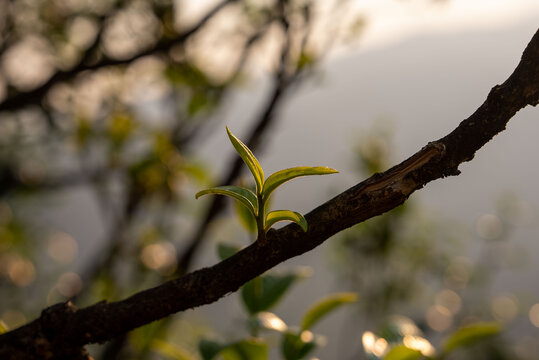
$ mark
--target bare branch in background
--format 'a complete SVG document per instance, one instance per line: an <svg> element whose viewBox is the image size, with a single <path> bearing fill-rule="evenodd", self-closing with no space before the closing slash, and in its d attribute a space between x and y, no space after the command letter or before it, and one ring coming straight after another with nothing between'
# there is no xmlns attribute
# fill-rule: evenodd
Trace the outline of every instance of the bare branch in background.
<svg viewBox="0 0 539 360"><path fill-rule="evenodd" d="M13 111L31 105L40 105L44 97L47 93L55 84L72 79L79 74L85 71L98 69L110 66L114 66L128 64L139 58L157 53L169 51L173 47L184 42L202 28L220 11L228 5L238 0L224 0L219 3L194 25L190 28L179 34L170 38L163 38L160 42L149 48L124 59L116 59L108 57L104 57L94 63L89 62L100 43L103 27L102 25L92 45L86 50L79 63L71 69L66 71L58 71L43 84L32 90L18 93L9 97L0 103L0 111Z"/></svg>

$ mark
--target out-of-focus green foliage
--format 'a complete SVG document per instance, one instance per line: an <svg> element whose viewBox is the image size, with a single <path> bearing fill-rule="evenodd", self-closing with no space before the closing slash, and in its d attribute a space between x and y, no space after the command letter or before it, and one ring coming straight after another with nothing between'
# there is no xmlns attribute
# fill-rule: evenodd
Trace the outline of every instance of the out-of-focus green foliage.
<svg viewBox="0 0 539 360"><path fill-rule="evenodd" d="M404 345L398 345L391 348L387 354L384 358L384 360L416 360L424 358L422 353L418 350L412 349Z"/></svg>
<svg viewBox="0 0 539 360"><path fill-rule="evenodd" d="M456 331L447 338L444 345L443 352L448 353L459 347L464 347L472 345L481 340L491 337L500 333L502 329L499 323L492 322L488 323L475 323L461 328Z"/></svg>
<svg viewBox="0 0 539 360"><path fill-rule="evenodd" d="M210 340L204 337L199 342L199 351L203 359L214 359L219 357L223 359L267 359L269 346L274 343L263 335L268 331L280 334L280 352L283 359L290 360L297 360L304 359L316 349L325 345L326 341L324 337L312 333L309 329L331 312L344 305L352 303L358 299L358 295L354 293L340 293L332 294L316 302L304 313L301 328L289 326L275 314L268 311L276 305L298 280L306 276L306 269L296 269L283 274L268 273L260 276L245 284L241 290L241 301L248 314L247 328L251 336L245 339L226 343ZM218 251L221 257L228 255L234 248L219 244Z"/></svg>
<svg viewBox="0 0 539 360"><path fill-rule="evenodd" d="M208 340L202 340L199 344L199 349L203 360L210 360L215 359L218 355L224 360L266 360L268 357L268 352L267 345L259 340L251 338L227 344L222 344Z"/></svg>
<svg viewBox="0 0 539 360"><path fill-rule="evenodd" d="M303 278L305 274L300 270L282 274L265 274L254 279L245 284L241 289L241 296L245 307L251 315L260 312L270 310L286 292L293 283Z"/></svg>
<svg viewBox="0 0 539 360"><path fill-rule="evenodd" d="M302 321L301 328L303 330L308 330L312 327L322 318L328 313L344 304L356 302L358 298L357 294L353 293L337 293L321 299L310 308L306 313Z"/></svg>
<svg viewBox="0 0 539 360"><path fill-rule="evenodd" d="M425 213L415 202L408 201L406 205L357 226L341 235L334 248L334 262L341 278L361 295L356 329L363 332L362 340L363 350L368 360L391 359L512 359L511 351L501 337L492 337L507 327L503 324L517 315L497 315L496 311L504 314L514 306L511 297L490 298L482 288L489 288L493 271L488 270L489 262L472 265L472 260L463 255L463 239L469 235L455 224L450 224ZM386 128L378 128L369 133L364 133L362 142L358 148L359 168L368 174L385 170L389 163L389 133ZM497 216L491 215L479 219L479 231L483 237L501 240L503 233ZM488 310L497 309L494 301L500 301L500 307L509 306L504 310Z"/></svg>

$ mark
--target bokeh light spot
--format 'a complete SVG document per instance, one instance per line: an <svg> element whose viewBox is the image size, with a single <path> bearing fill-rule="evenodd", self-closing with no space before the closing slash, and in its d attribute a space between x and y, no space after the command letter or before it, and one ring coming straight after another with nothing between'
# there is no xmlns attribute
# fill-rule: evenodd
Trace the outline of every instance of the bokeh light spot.
<svg viewBox="0 0 539 360"><path fill-rule="evenodd" d="M21 90L28 90L40 84L50 77L54 69L52 60L46 40L42 38L34 36L28 36L18 43L10 47L3 56L3 73L7 78L8 82Z"/></svg>
<svg viewBox="0 0 539 360"><path fill-rule="evenodd" d="M274 314L270 312L261 312L258 314L258 318L261 323L262 326L269 329L273 329L282 332L287 330L287 325L278 317Z"/></svg>
<svg viewBox="0 0 539 360"><path fill-rule="evenodd" d="M365 331L362 336L362 342L364 349L367 354L372 354L376 356L376 357L380 357L384 355L388 349L388 344L386 340L378 337L373 333L369 331Z"/></svg>
<svg viewBox="0 0 539 360"><path fill-rule="evenodd" d="M85 48L90 45L94 38L98 30L97 25L90 17L78 16L73 19L69 25L67 30L69 38L70 43L71 43L79 48Z"/></svg>
<svg viewBox="0 0 539 360"><path fill-rule="evenodd" d="M116 58L127 58L153 43L157 40L158 27L158 21L155 16L149 5L144 2L134 2L124 10L118 12L110 21L103 36L104 47L107 54Z"/></svg>
<svg viewBox="0 0 539 360"><path fill-rule="evenodd" d="M66 272L60 276L56 284L56 288L59 293L64 296L68 298L78 294L82 289L83 286L81 277L77 274L73 272Z"/></svg>
<svg viewBox="0 0 539 360"><path fill-rule="evenodd" d="M403 339L403 344L408 348L420 351L424 356L433 356L435 352L435 349L428 340L418 336L406 335Z"/></svg>
<svg viewBox="0 0 539 360"><path fill-rule="evenodd" d="M364 140L361 144L360 150L362 155L367 161L378 164L383 163L385 159L387 159L389 151L389 146L386 139L381 136L373 135Z"/></svg>
<svg viewBox="0 0 539 360"><path fill-rule="evenodd" d="M447 286L456 289L462 289L466 287L473 270L473 264L469 258L463 257L456 257L450 264L446 269L444 276L444 281Z"/></svg>
<svg viewBox="0 0 539 360"><path fill-rule="evenodd" d="M492 314L496 320L503 322L507 322L512 320L517 315L518 309L518 302L515 296L511 294L505 294L496 297L492 300L491 307Z"/></svg>
<svg viewBox="0 0 539 360"><path fill-rule="evenodd" d="M539 328L539 303L535 303L530 309L529 312L529 318L531 322L534 326Z"/></svg>
<svg viewBox="0 0 539 360"><path fill-rule="evenodd" d="M453 317L450 311L446 307L439 305L434 305L429 308L426 313L426 320L429 327L436 331L440 332L448 329L452 325L453 321Z"/></svg>
<svg viewBox="0 0 539 360"><path fill-rule="evenodd" d="M313 341L314 337L313 333L307 330L301 333L300 338L303 342L308 343Z"/></svg>
<svg viewBox="0 0 539 360"><path fill-rule="evenodd" d="M140 256L141 260L146 267L157 272L161 275L169 275L173 273L177 267L176 252L174 246L169 242L160 242L147 245L142 249Z"/></svg>
<svg viewBox="0 0 539 360"><path fill-rule="evenodd" d="M7 258L8 262L6 265L7 274L11 282L17 286L24 287L30 285L35 279L35 267L31 261L17 256L14 256Z"/></svg>
<svg viewBox="0 0 539 360"><path fill-rule="evenodd" d="M66 233L62 232L56 232L50 236L47 242L47 252L50 257L57 262L61 264L68 264L74 261L77 256L78 252L78 245L74 238L70 235Z"/></svg>
<svg viewBox="0 0 539 360"><path fill-rule="evenodd" d="M476 221L476 231L479 236L483 238L488 240L492 240L498 238L502 233L503 229L503 225L499 217L493 214L484 214L479 217Z"/></svg>
<svg viewBox="0 0 539 360"><path fill-rule="evenodd" d="M462 302L461 297L457 293L453 291L448 289L444 289L437 293L435 300L435 304L442 306L448 309L453 315L457 313L461 310Z"/></svg>

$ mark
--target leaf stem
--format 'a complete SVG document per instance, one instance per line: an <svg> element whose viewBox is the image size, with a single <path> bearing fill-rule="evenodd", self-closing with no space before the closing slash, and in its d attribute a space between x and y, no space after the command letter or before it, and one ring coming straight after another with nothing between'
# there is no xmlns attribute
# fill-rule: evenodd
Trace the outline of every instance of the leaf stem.
<svg viewBox="0 0 539 360"><path fill-rule="evenodd" d="M256 217L256 221L258 233L257 241L259 242L259 245L263 245L266 243L265 220L265 198L264 200L262 194L258 193L257 195L258 209L258 213Z"/></svg>

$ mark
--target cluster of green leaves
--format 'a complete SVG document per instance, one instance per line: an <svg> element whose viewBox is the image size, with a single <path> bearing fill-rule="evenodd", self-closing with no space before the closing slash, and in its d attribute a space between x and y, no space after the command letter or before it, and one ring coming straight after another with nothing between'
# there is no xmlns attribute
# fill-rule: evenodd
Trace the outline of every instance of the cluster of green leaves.
<svg viewBox="0 0 539 360"><path fill-rule="evenodd" d="M291 288L301 280L309 276L311 272L303 268L288 269L290 270L264 274L250 281L241 288L239 296L242 306L246 313L245 326L249 336L228 341L219 341L204 335L198 341L198 354L194 354L193 350L163 339L159 339L160 335L154 331L159 328L152 325L145 326L139 330L139 336L151 340L146 344L153 351L168 359L181 360L193 360L201 358L203 360L268 360L270 356L270 350L277 335L279 349L281 358L285 360L299 360L304 359L317 349L325 345L326 341L325 336L313 334L312 328L333 311L345 305L356 302L359 296L355 293L347 292L332 294L315 302L303 315L300 326L288 326L285 321L271 311ZM220 243L217 249L219 259L224 260L239 251L239 247ZM138 348L139 353L149 349Z"/></svg>
<svg viewBox="0 0 539 360"><path fill-rule="evenodd" d="M264 331L277 332L280 336L280 349L282 358L286 360L298 360L303 359L311 352L325 343L324 337L312 333L311 329L322 319L331 312L343 305L357 301L357 295L353 293L341 293L333 294L316 302L304 313L300 327L290 327L280 318L270 311L283 297L292 285L306 276L302 268L282 273L275 273L265 274L254 279L244 285L241 290L241 297L242 303L249 316L247 324L251 336L240 340L224 343L203 339L199 342L199 351L204 360L220 359L231 360L268 360L268 344L260 334ZM223 259L237 251L236 247L220 244L218 250L219 256Z"/></svg>
<svg viewBox="0 0 539 360"><path fill-rule="evenodd" d="M234 147L253 175L256 187L255 192L248 188L237 186L219 186L200 191L196 194L196 198L208 194L226 195L234 198L247 208L252 215L256 220L259 240L264 240L267 232L274 224L280 221L288 221L296 223L306 232L308 225L303 215L297 212L289 210L276 210L268 212L267 206L270 196L276 188L288 181L300 176L332 174L339 171L326 167L295 167L282 170L275 172L266 179L262 168L259 162L249 148L243 143L226 127L229 138Z"/></svg>

